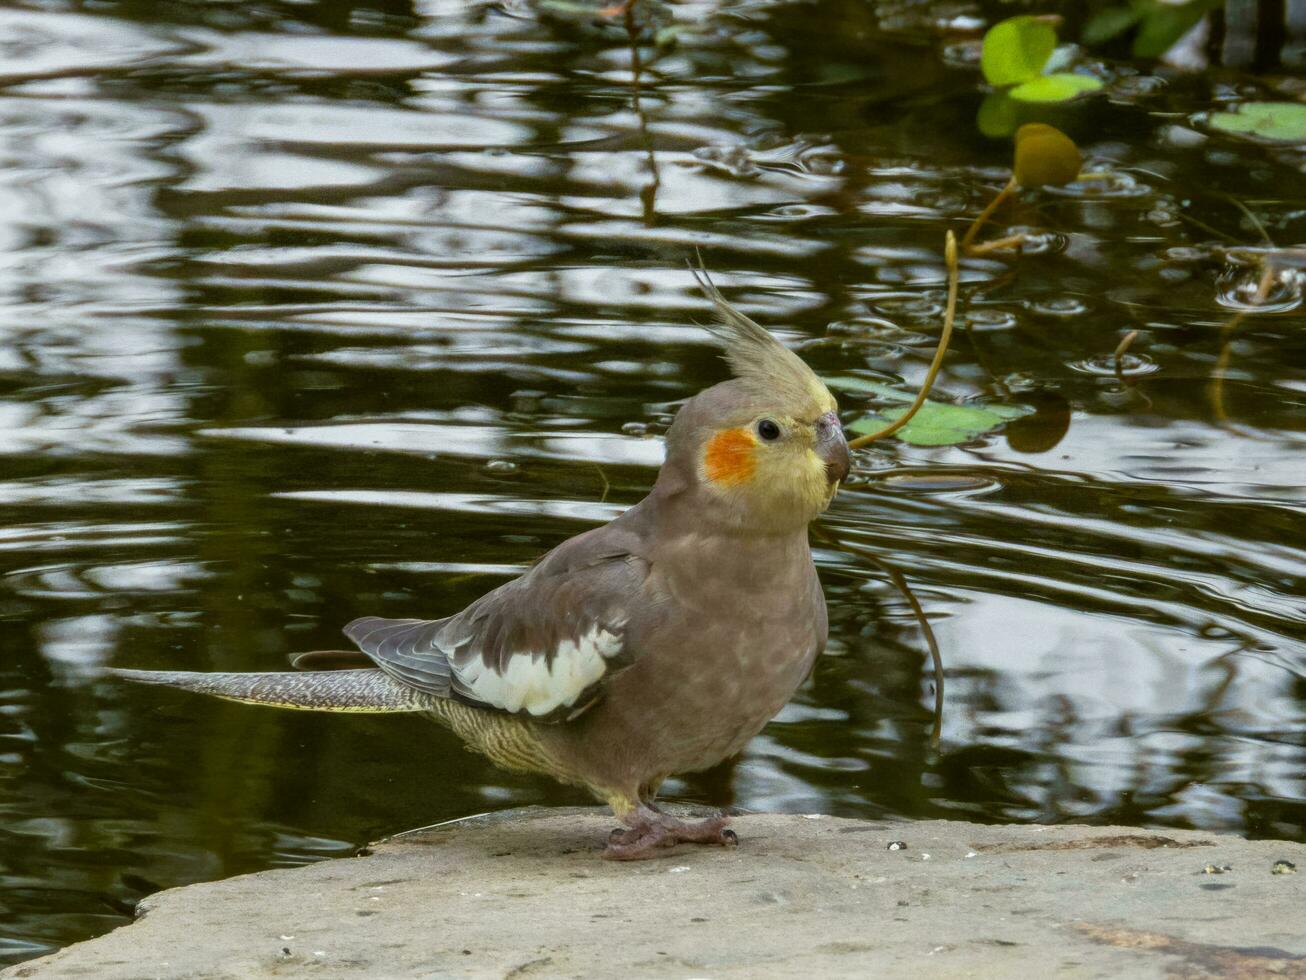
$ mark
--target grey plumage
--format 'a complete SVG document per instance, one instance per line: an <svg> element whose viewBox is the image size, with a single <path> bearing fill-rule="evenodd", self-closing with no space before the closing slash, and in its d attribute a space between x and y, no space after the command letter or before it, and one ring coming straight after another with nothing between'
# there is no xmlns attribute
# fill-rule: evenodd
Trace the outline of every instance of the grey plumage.
<svg viewBox="0 0 1306 980"><path fill-rule="evenodd" d="M850 464L833 397L809 367L703 280L702 284L720 317L713 331L724 342L735 377L701 392L682 407L666 437L667 458L649 495L613 521L563 542L524 574L448 617L430 620L363 617L344 629L376 669L331 669L256 675L118 671L126 679L173 686L235 700L317 710L427 712L502 767L544 773L591 790L633 829L609 846L608 857L642 857L674 840L726 842L724 821L695 826L669 820L652 806L658 787L668 775L707 768L738 752L795 693L827 641L826 607L807 540L807 526L828 504ZM319 650L296 659L303 666L353 668L349 654Z"/></svg>
<svg viewBox="0 0 1306 980"><path fill-rule="evenodd" d="M397 682L382 672L374 669L357 669L320 672L286 672L252 673L158 671L111 668L110 673L122 679L142 683L168 686L239 702L270 705L292 709L352 712L419 712L432 710L433 696Z"/></svg>
<svg viewBox="0 0 1306 980"><path fill-rule="evenodd" d="M476 706L525 713L540 719L567 720L591 702L612 672L630 664L630 653L621 639L648 569L647 562L631 550L639 542L603 528L564 542L519 577L486 594L458 614L439 620L360 618L348 624L343 632L382 670L407 686ZM534 684L533 691L502 683L509 675Z"/></svg>

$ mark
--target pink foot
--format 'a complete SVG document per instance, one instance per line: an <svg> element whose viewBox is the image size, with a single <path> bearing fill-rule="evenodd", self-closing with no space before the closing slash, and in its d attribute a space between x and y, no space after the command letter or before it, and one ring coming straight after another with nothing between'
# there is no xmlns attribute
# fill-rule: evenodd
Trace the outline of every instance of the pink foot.
<svg viewBox="0 0 1306 980"><path fill-rule="evenodd" d="M625 819L630 826L628 830L615 830L610 834L608 844L602 856L609 860L641 860L658 856L659 852L682 843L697 843L732 846L738 844L738 838L734 831L728 828L729 817L723 814L695 822L685 822L642 804Z"/></svg>

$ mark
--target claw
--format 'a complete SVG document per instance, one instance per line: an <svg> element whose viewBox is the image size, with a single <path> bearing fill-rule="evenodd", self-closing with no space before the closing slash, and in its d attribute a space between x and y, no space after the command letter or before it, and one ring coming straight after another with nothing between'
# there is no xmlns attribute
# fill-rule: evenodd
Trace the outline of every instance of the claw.
<svg viewBox="0 0 1306 980"><path fill-rule="evenodd" d="M727 828L721 830L722 843L727 846L739 846L739 837L734 830Z"/></svg>

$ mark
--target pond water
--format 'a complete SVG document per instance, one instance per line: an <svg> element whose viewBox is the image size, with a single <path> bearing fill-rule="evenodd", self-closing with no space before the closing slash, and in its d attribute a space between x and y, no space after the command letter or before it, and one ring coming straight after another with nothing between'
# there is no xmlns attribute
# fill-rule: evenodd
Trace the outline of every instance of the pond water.
<svg viewBox="0 0 1306 980"><path fill-rule="evenodd" d="M1011 143L980 135L973 44L983 11L958 4L687 2L659 13L665 46L644 45L638 99L621 17L602 29L546 4L465 0L168 5L49 0L0 10L0 954L20 960L125 923L136 900L158 888L348 854L363 842L419 825L514 805L585 803L577 792L494 770L423 720L265 711L106 680L103 666L279 670L290 652L340 645L338 629L355 615L432 616L454 611L565 538L614 515L647 491L677 402L725 375L700 323L709 313L684 266L697 246L728 297L797 346L820 371L916 390L941 329L944 229L961 230L1006 179ZM988 232L1031 231L1025 254L966 259L959 330L935 397L1036 409L1004 429L941 448L884 440L857 454L855 475L813 534L833 620L830 652L799 696L734 765L668 785L670 797L752 808L862 816L1182 826L1306 840L1305 549L1306 333L1296 272L1281 275L1262 308L1221 332L1259 280L1254 247L1306 239L1306 153L1210 134L1195 115L1241 97L1295 97L1300 81L1093 63L1105 91L1048 117L1079 140L1095 179L1020 198ZM902 573L937 634L948 676L941 743L931 748L933 677L921 627L884 565ZM875 396L846 394L845 421L864 415ZM1136 329L1118 372L1111 351Z"/></svg>

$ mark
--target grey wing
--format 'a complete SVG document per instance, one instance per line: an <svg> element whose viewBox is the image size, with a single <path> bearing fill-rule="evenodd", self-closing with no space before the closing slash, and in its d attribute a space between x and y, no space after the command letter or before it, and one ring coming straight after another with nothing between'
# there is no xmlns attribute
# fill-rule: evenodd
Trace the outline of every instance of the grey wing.
<svg viewBox="0 0 1306 980"><path fill-rule="evenodd" d="M405 684L438 696L549 720L568 720L595 702L608 678L632 661L636 653L625 644L627 624L648 574L648 563L627 550L587 548L583 535L556 549L521 577L485 595L457 615L441 620L394 620L368 617L349 623L344 632L384 671Z"/></svg>
<svg viewBox="0 0 1306 980"><path fill-rule="evenodd" d="M451 697L452 670L448 659L436 644L436 637L448 620L391 619L365 617L349 622L343 632L378 666L388 674L411 687L442 697Z"/></svg>

